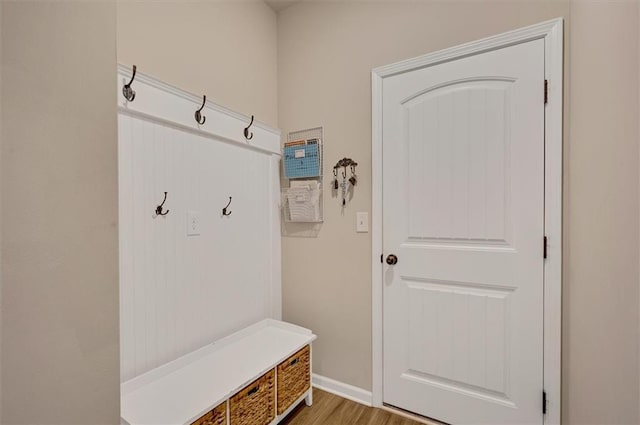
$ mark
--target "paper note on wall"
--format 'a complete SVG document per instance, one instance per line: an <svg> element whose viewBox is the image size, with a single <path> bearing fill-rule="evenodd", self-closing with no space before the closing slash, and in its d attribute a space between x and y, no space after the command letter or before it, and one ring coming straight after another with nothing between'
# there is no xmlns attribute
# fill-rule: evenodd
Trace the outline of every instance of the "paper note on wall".
<svg viewBox="0 0 640 425"><path fill-rule="evenodd" d="M316 181L298 181L288 189L287 194L290 221L299 222L314 222L319 221L320 217L319 199L320 193L320 184Z"/></svg>

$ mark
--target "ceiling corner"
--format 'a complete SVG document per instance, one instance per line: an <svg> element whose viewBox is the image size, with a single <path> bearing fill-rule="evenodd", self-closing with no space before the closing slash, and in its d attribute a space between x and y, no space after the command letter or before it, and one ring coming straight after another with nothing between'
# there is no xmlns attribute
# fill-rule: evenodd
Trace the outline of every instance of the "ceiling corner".
<svg viewBox="0 0 640 425"><path fill-rule="evenodd" d="M301 0L264 0L267 5L273 10L277 13L286 8L300 1Z"/></svg>

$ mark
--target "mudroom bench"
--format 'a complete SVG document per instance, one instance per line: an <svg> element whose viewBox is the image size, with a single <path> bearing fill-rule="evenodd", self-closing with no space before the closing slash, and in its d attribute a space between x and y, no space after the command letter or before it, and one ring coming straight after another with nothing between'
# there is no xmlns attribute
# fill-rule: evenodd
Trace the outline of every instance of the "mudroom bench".
<svg viewBox="0 0 640 425"><path fill-rule="evenodd" d="M276 424L303 400L308 406L312 404L311 379L311 343L317 338L310 330L273 319L266 319L240 331L126 382L121 385L121 418L123 424L134 425L168 424L175 425L265 425Z"/></svg>

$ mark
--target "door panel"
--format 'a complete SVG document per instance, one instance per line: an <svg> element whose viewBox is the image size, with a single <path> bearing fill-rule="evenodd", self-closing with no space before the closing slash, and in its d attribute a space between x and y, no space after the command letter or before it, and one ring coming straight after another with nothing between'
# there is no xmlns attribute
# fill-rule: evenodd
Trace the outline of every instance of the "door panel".
<svg viewBox="0 0 640 425"><path fill-rule="evenodd" d="M404 125L407 130L409 177L409 238L417 240L468 241L492 241L506 243L509 215L506 197L510 173L505 154L508 149L509 118L507 114L513 81L472 80L457 82L443 88L437 88L403 103Z"/></svg>
<svg viewBox="0 0 640 425"><path fill-rule="evenodd" d="M544 214L544 41L536 40L385 78L383 85L383 240L385 253L395 253L399 258L397 265L385 266L383 287L384 402L450 423L485 423L498 424L543 423L541 410L543 343L543 269L542 246Z"/></svg>

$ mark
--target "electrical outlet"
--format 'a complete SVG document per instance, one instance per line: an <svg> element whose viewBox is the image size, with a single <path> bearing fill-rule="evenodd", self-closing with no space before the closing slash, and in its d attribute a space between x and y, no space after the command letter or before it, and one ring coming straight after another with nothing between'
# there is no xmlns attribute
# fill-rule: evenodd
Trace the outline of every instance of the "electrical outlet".
<svg viewBox="0 0 640 425"><path fill-rule="evenodd" d="M357 212L356 215L357 222L356 223L356 231L359 233L365 233L369 231L368 224L368 212Z"/></svg>
<svg viewBox="0 0 640 425"><path fill-rule="evenodd" d="M193 236L200 235L200 211L188 211L187 216L187 236Z"/></svg>

